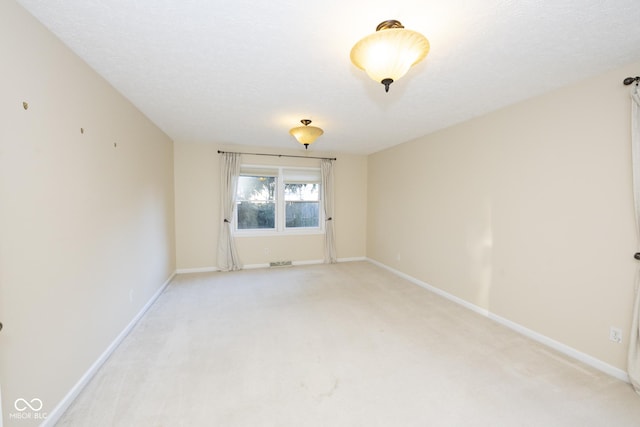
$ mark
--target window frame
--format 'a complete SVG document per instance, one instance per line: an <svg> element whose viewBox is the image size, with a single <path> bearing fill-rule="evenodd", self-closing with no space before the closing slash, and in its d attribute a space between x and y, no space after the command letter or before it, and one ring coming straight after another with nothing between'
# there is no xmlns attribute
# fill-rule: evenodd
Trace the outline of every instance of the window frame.
<svg viewBox="0 0 640 427"><path fill-rule="evenodd" d="M294 235L309 235L324 234L325 230L325 222L323 204L324 190L321 180L321 169L316 167L276 166L248 164L241 164L240 176L271 176L276 178L275 207L275 228L238 229L238 206L241 201L236 201L232 222L232 231L234 236L241 237L273 236ZM317 227L286 227L286 214L285 183L302 183L298 181L286 181L286 171L295 171L306 172L317 176L318 180L311 180L307 183L319 185L318 204L318 221L319 223ZM261 171L266 173L264 174L257 173Z"/></svg>

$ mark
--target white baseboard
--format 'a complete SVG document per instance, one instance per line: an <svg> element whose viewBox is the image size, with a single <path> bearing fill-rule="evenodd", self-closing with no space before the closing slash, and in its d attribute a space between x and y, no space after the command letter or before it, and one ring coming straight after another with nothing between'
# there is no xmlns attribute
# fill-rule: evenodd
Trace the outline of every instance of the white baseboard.
<svg viewBox="0 0 640 427"><path fill-rule="evenodd" d="M628 375L625 371L608 364L596 358L550 338L500 316L490 313L487 317L519 333L551 348L570 357L596 369L609 375L625 382L630 383Z"/></svg>
<svg viewBox="0 0 640 427"><path fill-rule="evenodd" d="M219 268L215 267L203 267L199 268L194 268L178 269L176 270L176 274L186 274L193 273L210 272L214 272L219 271Z"/></svg>
<svg viewBox="0 0 640 427"><path fill-rule="evenodd" d="M339 263L350 262L367 261L367 258L365 257L352 257L348 258L338 258L337 261Z"/></svg>
<svg viewBox="0 0 640 427"><path fill-rule="evenodd" d="M183 274L220 271L220 269L216 267L201 267L199 268L193 268L177 269L176 272L178 274ZM320 264L324 263L324 260L318 259L319 260L314 260L292 261L292 266L313 265ZM270 268L270 263L259 263L257 264L253 264L243 265L242 269L253 269ZM337 261L338 263L349 262L365 261L369 260L365 257L352 257L348 258L338 258Z"/></svg>
<svg viewBox="0 0 640 427"><path fill-rule="evenodd" d="M270 267L269 263L265 263L263 264L253 264L243 265L242 268L247 270L254 269L268 268Z"/></svg>
<svg viewBox="0 0 640 427"><path fill-rule="evenodd" d="M428 284L404 273L394 269L373 259L366 259L370 262L393 273L394 274L419 286L424 288L436 294L454 302L470 310L487 317L489 316L489 311L485 309L470 303L467 301L446 292L438 288Z"/></svg>
<svg viewBox="0 0 640 427"><path fill-rule="evenodd" d="M292 261L292 266L316 265L325 263L323 259L318 259L314 260ZM352 258L341 258L337 259L337 263L350 262L361 261L365 261L368 259L365 257L354 257ZM255 264L247 265L243 266L243 269L251 269L266 268L270 268L270 266L267 262L267 264ZM276 268L282 268L281 266Z"/></svg>
<svg viewBox="0 0 640 427"><path fill-rule="evenodd" d="M95 375L99 369L131 331L148 310L162 293L177 273L173 272L161 287L155 293L138 313L95 362L91 366L67 394L49 414L46 419L39 427L53 427L76 398L79 394Z"/></svg>
<svg viewBox="0 0 640 427"><path fill-rule="evenodd" d="M589 355L523 326L510 320L497 315L484 308L480 307L406 274L392 268L373 259L367 258L368 261L391 272L396 275L466 308L499 323L504 326L557 351L622 381L629 383L630 380L626 372Z"/></svg>
<svg viewBox="0 0 640 427"><path fill-rule="evenodd" d="M314 265L322 264L325 262L322 260L308 260L304 261L294 261L291 263L295 266Z"/></svg>
<svg viewBox="0 0 640 427"><path fill-rule="evenodd" d="M322 264L324 260L305 260L303 261L292 261L291 265L286 266L286 265L274 267L273 268L285 268L293 266L300 266L307 265ZM252 269L272 268L269 263L263 264L254 264L244 265L243 268L247 270Z"/></svg>

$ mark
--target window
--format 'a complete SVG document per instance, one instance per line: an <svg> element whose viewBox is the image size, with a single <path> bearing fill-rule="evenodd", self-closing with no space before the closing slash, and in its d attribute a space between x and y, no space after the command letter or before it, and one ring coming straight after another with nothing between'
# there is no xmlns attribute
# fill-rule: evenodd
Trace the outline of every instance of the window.
<svg viewBox="0 0 640 427"><path fill-rule="evenodd" d="M240 234L244 232L258 233L267 232L321 232L323 228L322 213L320 206L321 198L320 169L298 168L273 168L243 165L240 174L237 192L237 208L235 230Z"/></svg>
<svg viewBox="0 0 640 427"><path fill-rule="evenodd" d="M238 182L237 205L237 229L275 229L275 221L276 181L276 177L266 176L245 176L241 175Z"/></svg>

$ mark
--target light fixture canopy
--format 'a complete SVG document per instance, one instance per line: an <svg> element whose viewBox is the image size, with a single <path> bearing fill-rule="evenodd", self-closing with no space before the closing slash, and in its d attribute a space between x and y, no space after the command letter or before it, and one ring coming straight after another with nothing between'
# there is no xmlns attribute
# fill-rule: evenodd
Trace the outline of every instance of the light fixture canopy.
<svg viewBox="0 0 640 427"><path fill-rule="evenodd" d="M308 149L308 146L314 142L320 136L324 133L322 129L318 127L308 125L312 123L312 121L308 119L302 119L301 122L304 125L290 129L289 133L296 138L297 141L305 146L305 149Z"/></svg>
<svg viewBox="0 0 640 427"><path fill-rule="evenodd" d="M351 50L350 57L354 65L363 70L374 80L383 84L387 93L389 90L389 85L406 74L411 67L425 58L429 52L430 46L428 39L423 35L417 32L405 29L403 25L397 20L387 20L377 25L376 32L365 37L356 43Z"/></svg>

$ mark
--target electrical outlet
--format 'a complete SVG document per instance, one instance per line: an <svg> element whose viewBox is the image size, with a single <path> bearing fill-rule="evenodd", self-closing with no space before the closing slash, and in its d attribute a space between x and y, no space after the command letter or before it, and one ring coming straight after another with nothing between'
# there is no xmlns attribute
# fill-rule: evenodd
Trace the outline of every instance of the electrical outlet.
<svg viewBox="0 0 640 427"><path fill-rule="evenodd" d="M622 343L622 332L620 328L610 327L610 330L609 339L614 342L618 343Z"/></svg>

